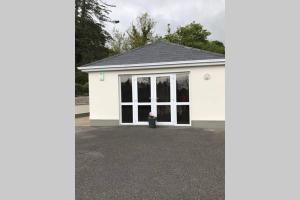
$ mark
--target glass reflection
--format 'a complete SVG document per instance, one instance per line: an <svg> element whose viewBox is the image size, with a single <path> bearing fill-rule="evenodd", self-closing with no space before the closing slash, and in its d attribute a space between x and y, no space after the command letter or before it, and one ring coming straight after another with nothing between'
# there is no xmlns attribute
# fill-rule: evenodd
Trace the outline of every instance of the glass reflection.
<svg viewBox="0 0 300 200"><path fill-rule="evenodd" d="M189 102L189 79L187 74L177 74L176 77L176 86L177 102Z"/></svg>
<svg viewBox="0 0 300 200"><path fill-rule="evenodd" d="M132 102L132 81L131 76L122 76L121 79L121 101L124 102Z"/></svg>
<svg viewBox="0 0 300 200"><path fill-rule="evenodd" d="M188 121L190 121L189 116L189 106L187 105L177 105L177 124L187 124L191 123Z"/></svg>
<svg viewBox="0 0 300 200"><path fill-rule="evenodd" d="M141 78L137 78L138 92L138 102L150 102L151 100L151 84L150 84L151 82L150 77L139 77Z"/></svg>
<svg viewBox="0 0 300 200"><path fill-rule="evenodd" d="M122 123L132 123L133 121L132 109L132 105L123 105L122 108Z"/></svg>
<svg viewBox="0 0 300 200"><path fill-rule="evenodd" d="M157 102L170 102L170 77L168 76L164 76L160 77L157 77L156 80L157 99Z"/></svg>
<svg viewBox="0 0 300 200"><path fill-rule="evenodd" d="M144 105L142 106L138 106L138 121L142 122L143 121L148 121L148 117L150 112L151 112L151 106Z"/></svg>
<svg viewBox="0 0 300 200"><path fill-rule="evenodd" d="M160 122L170 122L171 120L171 118L170 105L158 105L157 108L157 121Z"/></svg>

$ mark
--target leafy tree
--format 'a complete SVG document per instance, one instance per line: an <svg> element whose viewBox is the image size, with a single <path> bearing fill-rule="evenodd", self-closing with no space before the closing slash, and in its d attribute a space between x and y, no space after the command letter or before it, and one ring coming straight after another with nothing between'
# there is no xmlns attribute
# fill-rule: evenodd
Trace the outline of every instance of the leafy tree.
<svg viewBox="0 0 300 200"><path fill-rule="evenodd" d="M110 22L111 20L107 15L111 12L108 8L114 6L105 3L99 0L75 0L75 63L76 67L99 59L106 58L109 54L109 49L105 45L107 41L111 38L110 34L105 30L104 22ZM75 73L75 81L77 84L84 85L88 80L87 74L80 71L76 68ZM76 90L80 92L83 90Z"/></svg>
<svg viewBox="0 0 300 200"><path fill-rule="evenodd" d="M208 31L199 23L197 23L193 22L185 26L177 28L177 30L173 33L171 33L170 29L170 25L168 24L167 34L163 38L171 42L181 44L183 45L201 49L219 53L225 53L225 48L223 43L219 41L208 41L208 36L212 34Z"/></svg>
<svg viewBox="0 0 300 200"><path fill-rule="evenodd" d="M105 46L105 44L111 37L109 33L105 29L104 22L112 21L107 16L111 11L107 8L113 6L104 3L98 0L75 0L75 44L76 63L76 67L93 61L108 56L108 50Z"/></svg>
<svg viewBox="0 0 300 200"><path fill-rule="evenodd" d="M111 55L115 54L122 53L129 50L130 49L132 49L143 46L148 42L152 42L157 40L162 37L154 36L154 34L153 29L156 23L149 15L148 13L145 13L140 16L138 16L135 23L133 22L129 28L125 33L123 33L116 29L113 29L112 36L112 40L111 38L109 44L111 52Z"/></svg>
<svg viewBox="0 0 300 200"><path fill-rule="evenodd" d="M137 18L136 24L132 24L128 31L127 32L129 45L131 49L139 47L145 45L147 42L155 40L155 38L153 35L153 29L156 23L149 15L148 13L145 13L143 14Z"/></svg>
<svg viewBox="0 0 300 200"><path fill-rule="evenodd" d="M127 38L125 33L122 33L118 30L114 28L112 32L112 39L110 40L110 44L111 54L117 54L122 53L130 49L128 37Z"/></svg>

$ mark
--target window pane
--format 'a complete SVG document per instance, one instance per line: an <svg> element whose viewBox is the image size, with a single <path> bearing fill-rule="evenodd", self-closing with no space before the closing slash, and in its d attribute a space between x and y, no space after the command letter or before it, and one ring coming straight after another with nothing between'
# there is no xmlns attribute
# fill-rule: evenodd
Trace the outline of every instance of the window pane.
<svg viewBox="0 0 300 200"><path fill-rule="evenodd" d="M123 105L122 108L122 123L132 123L133 121L132 109L132 105Z"/></svg>
<svg viewBox="0 0 300 200"><path fill-rule="evenodd" d="M121 76L121 98L122 102L132 102L132 83L131 76Z"/></svg>
<svg viewBox="0 0 300 200"><path fill-rule="evenodd" d="M164 76L160 77L157 77L156 80L157 99L157 102L170 102L170 77L168 76Z"/></svg>
<svg viewBox="0 0 300 200"><path fill-rule="evenodd" d="M142 105L144 106L138 106L138 121L142 122L144 121L148 121L148 117L150 112L151 112L151 106L146 106Z"/></svg>
<svg viewBox="0 0 300 200"><path fill-rule="evenodd" d="M160 122L170 122L171 120L170 106L168 105L158 105L157 108L157 121Z"/></svg>
<svg viewBox="0 0 300 200"><path fill-rule="evenodd" d="M190 123L189 120L190 122L189 117L189 106L187 105L177 105L177 124L188 124Z"/></svg>
<svg viewBox="0 0 300 200"><path fill-rule="evenodd" d="M187 74L177 74L176 77L176 88L177 98L177 102L189 102L189 79Z"/></svg>
<svg viewBox="0 0 300 200"><path fill-rule="evenodd" d="M138 92L138 102L150 102L151 100L151 90L150 77L139 77L141 78L137 78Z"/></svg>

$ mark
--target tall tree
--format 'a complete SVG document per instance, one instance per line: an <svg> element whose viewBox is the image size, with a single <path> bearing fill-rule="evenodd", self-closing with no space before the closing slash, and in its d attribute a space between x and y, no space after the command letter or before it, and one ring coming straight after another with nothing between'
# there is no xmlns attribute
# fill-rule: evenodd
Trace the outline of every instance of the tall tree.
<svg viewBox="0 0 300 200"><path fill-rule="evenodd" d="M128 38L125 33L123 33L118 30L114 28L112 32L112 39L111 39L109 44L112 52L112 54L117 54L122 53L130 49L129 42Z"/></svg>
<svg viewBox="0 0 300 200"><path fill-rule="evenodd" d="M105 46L105 44L111 37L109 33L105 29L104 22L111 21L108 15L111 11L107 8L113 6L104 3L98 0L75 0L75 42L76 66L78 66L99 59L106 57L108 54L108 50Z"/></svg>
<svg viewBox="0 0 300 200"><path fill-rule="evenodd" d="M145 45L147 42L152 41L155 39L153 31L153 29L156 23L149 15L148 13L145 13L138 17L137 18L136 24L132 23L132 24L128 31L127 30L129 44L131 49L139 47Z"/></svg>
<svg viewBox="0 0 300 200"><path fill-rule="evenodd" d="M149 15L148 13L145 13L140 16L139 15L134 23L133 21L131 25L125 33L123 33L116 29L113 29L112 34L112 39L110 39L109 46L110 46L111 54L115 54L122 53L130 49L132 49L143 46L144 45L148 42L152 42L161 38L156 35L154 37L154 33L153 29L156 23Z"/></svg>
<svg viewBox="0 0 300 200"><path fill-rule="evenodd" d="M219 53L225 53L225 48L223 43L219 41L208 41L208 36L212 34L208 31L199 23L191 22L193 23L188 24L188 25L177 28L177 29L174 33L170 33L170 25L168 25L167 34L163 38L171 42L181 44L183 45L201 49Z"/></svg>
<svg viewBox="0 0 300 200"><path fill-rule="evenodd" d="M76 67L96 60L101 59L108 56L109 52L108 48L105 47L106 42L111 38L110 34L105 30L104 22L109 22L111 21L108 15L111 12L108 7L113 7L113 5L110 5L100 0L75 0L75 63ZM81 72L76 68L75 81L77 85L84 85L88 82L87 74ZM82 91L78 89L77 91Z"/></svg>

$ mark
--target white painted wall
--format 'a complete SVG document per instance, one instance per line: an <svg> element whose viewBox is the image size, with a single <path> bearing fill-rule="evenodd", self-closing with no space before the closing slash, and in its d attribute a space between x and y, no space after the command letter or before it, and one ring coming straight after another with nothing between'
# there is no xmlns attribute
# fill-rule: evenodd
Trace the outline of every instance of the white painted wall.
<svg viewBox="0 0 300 200"><path fill-rule="evenodd" d="M100 81L100 72L89 72L89 83L90 119L113 120L119 120L119 85L118 76L124 74L148 74L186 72L190 72L190 98L191 106L190 104L191 120L225 120L225 66L210 66L206 67L202 66L200 67L163 69L141 70L119 71L112 71L104 72L104 81ZM210 74L210 80L204 80L204 74Z"/></svg>

